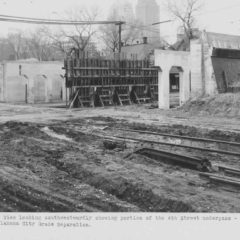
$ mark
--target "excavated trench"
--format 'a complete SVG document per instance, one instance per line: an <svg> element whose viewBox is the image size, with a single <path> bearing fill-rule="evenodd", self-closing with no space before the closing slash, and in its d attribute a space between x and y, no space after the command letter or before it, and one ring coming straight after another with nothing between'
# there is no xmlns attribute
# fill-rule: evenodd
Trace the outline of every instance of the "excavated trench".
<svg viewBox="0 0 240 240"><path fill-rule="evenodd" d="M48 163L53 165L59 169L59 170L67 172L71 177L79 179L80 181L90 185L107 193L115 196L120 199L135 205L142 211L155 212L194 212L193 208L187 204L177 200L170 199L156 195L153 191L142 186L137 184L133 184L127 181L123 178L119 177L112 179L107 178L101 175L94 174L91 172L78 165L72 164L64 163L55 159L50 159L45 159Z"/></svg>

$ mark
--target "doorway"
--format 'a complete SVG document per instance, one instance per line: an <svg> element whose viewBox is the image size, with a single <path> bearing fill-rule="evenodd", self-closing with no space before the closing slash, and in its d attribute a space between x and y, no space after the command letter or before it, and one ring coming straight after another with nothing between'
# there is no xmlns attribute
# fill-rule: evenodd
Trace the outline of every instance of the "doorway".
<svg viewBox="0 0 240 240"><path fill-rule="evenodd" d="M180 73L182 72L182 68L181 67L177 67L173 66L170 71L169 76L169 88L170 94L170 108L174 108L180 106Z"/></svg>

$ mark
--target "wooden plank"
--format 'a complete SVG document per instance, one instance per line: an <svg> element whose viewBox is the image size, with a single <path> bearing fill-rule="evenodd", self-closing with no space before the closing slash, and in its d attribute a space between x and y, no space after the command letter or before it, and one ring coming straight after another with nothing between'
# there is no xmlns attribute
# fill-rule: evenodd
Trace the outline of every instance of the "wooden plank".
<svg viewBox="0 0 240 240"><path fill-rule="evenodd" d="M75 95L71 103L70 104L69 108L71 109L72 108L75 101L78 96L79 90L78 90Z"/></svg>

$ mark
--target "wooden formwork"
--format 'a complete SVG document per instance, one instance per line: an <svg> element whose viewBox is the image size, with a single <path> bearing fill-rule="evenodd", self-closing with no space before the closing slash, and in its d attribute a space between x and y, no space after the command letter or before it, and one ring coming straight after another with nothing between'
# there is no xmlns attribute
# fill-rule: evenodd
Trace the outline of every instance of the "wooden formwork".
<svg viewBox="0 0 240 240"><path fill-rule="evenodd" d="M70 89L70 107L88 107L114 105L123 105L135 103L143 103L153 101L157 99L158 87L158 73L159 69L150 65L150 62L146 60L140 60L112 59L90 58L83 54L77 52L66 58L64 62L64 68L66 72L66 87Z"/></svg>

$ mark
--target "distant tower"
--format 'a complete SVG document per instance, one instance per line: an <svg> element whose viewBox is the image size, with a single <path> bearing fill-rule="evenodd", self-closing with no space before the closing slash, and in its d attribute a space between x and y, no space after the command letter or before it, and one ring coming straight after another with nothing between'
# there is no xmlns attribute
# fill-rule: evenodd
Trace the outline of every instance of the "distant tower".
<svg viewBox="0 0 240 240"><path fill-rule="evenodd" d="M120 2L115 2L112 6L110 11L110 15L114 13L112 12L115 11L115 15L113 16L117 19L115 20L122 20L127 22L131 22L133 21L135 16L134 17L134 12L132 4L127 1L122 1Z"/></svg>
<svg viewBox="0 0 240 240"><path fill-rule="evenodd" d="M160 21L160 10L159 6L156 2L155 0L138 0L138 2L136 6L136 18L140 21L143 26L147 26L146 28L144 27L141 33L141 37L147 37L149 42L155 42L160 41L160 34L159 25L153 26L148 26L152 24Z"/></svg>

